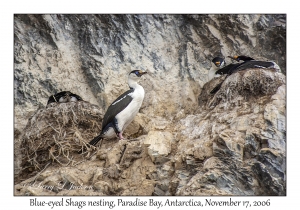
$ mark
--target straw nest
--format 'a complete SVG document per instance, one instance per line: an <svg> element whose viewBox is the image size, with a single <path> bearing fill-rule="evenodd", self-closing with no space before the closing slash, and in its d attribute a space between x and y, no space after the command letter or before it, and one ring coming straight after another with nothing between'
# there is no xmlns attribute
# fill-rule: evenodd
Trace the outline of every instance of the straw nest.
<svg viewBox="0 0 300 210"><path fill-rule="evenodd" d="M23 156L22 163L22 171L28 173L42 171L49 163L55 163L64 166L73 166L83 161L87 158L87 153L93 149L88 147L87 148L87 143L101 131L101 124L102 114L98 106L89 103L85 101L78 101L80 102L58 103L50 103L47 107L37 110L29 120L25 128L21 144L21 148ZM81 154L77 152L85 147L87 152Z"/></svg>
<svg viewBox="0 0 300 210"><path fill-rule="evenodd" d="M276 93L277 89L282 85L285 84L285 76L281 73L279 73L272 69L262 69L256 68L237 72L227 77L224 75L220 77L214 79L204 85L203 90L200 95L198 99L199 104L201 107L210 109L216 106L221 103L236 103L236 99L241 97L245 100L249 101L263 96L270 96ZM209 93L218 85L222 83L222 84L219 90L214 94Z"/></svg>

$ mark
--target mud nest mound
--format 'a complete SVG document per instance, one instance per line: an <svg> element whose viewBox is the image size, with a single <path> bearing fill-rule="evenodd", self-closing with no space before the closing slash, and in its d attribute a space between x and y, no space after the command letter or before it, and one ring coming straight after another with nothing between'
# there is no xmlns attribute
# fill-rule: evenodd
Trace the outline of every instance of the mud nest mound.
<svg viewBox="0 0 300 210"><path fill-rule="evenodd" d="M282 85L285 84L285 76L281 73L277 72L272 69L258 69L249 69L237 72L227 77L226 75L220 76L222 77L215 78L204 85L201 94L199 95L198 102L201 107L209 109L213 108L221 103L236 103L240 99L246 100L246 101L255 99L259 97L266 96L270 96L276 93L277 89ZM218 84L222 84L219 90L215 94L211 94L211 92Z"/></svg>
<svg viewBox="0 0 300 210"><path fill-rule="evenodd" d="M47 107L37 110L31 118L29 119L24 131L21 144L21 148L23 156L22 161L22 174L36 173L44 169L50 163L55 163L64 166L76 165L86 159L86 153L77 153L85 147L87 151L91 151L91 148L87 147L87 143L101 131L101 124L102 114L98 106L89 103L85 101L78 101L80 102L58 103L50 103Z"/></svg>

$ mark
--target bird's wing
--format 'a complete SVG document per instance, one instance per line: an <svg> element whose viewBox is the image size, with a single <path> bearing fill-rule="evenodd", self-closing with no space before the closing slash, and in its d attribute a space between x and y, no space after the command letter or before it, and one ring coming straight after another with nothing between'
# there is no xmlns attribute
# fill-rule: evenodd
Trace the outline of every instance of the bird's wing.
<svg viewBox="0 0 300 210"><path fill-rule="evenodd" d="M230 64L222 68L215 72L217 73L214 74L221 74L219 75L227 74L231 74L233 69L234 69L240 65L242 64Z"/></svg>
<svg viewBox="0 0 300 210"><path fill-rule="evenodd" d="M127 95L131 93L135 90L134 89L130 89L118 97L108 108L104 116L102 124L102 131L106 126L106 125L110 123L114 118L117 114L127 107L130 102L131 102L133 98L129 95Z"/></svg>
<svg viewBox="0 0 300 210"><path fill-rule="evenodd" d="M274 67L274 63L272 62L265 61L261 61L253 60L254 61L250 61L242 63L237 69L239 71L244 70L250 68L272 68Z"/></svg>

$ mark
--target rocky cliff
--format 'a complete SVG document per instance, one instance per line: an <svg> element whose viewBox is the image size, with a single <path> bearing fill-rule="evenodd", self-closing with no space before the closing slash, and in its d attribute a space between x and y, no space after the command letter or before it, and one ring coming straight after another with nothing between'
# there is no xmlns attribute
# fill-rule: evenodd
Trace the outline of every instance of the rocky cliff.
<svg viewBox="0 0 300 210"><path fill-rule="evenodd" d="M14 24L14 41L15 151L15 195L286 195L286 169L285 82L286 24L285 15L15 15ZM127 140L104 141L101 148L93 148L82 154L76 153L100 131L102 117L109 104L119 95L127 89L126 79L129 72L135 69L147 70L148 74L141 82L146 94L141 110L125 133ZM216 83L225 78L221 77L208 82L207 77L213 56L247 55L259 60L273 60L280 66L282 73L267 69L253 69L233 74L225 80L220 90L213 95L209 93ZM81 96L84 102L56 104L45 107L49 96L63 90L68 90Z"/></svg>

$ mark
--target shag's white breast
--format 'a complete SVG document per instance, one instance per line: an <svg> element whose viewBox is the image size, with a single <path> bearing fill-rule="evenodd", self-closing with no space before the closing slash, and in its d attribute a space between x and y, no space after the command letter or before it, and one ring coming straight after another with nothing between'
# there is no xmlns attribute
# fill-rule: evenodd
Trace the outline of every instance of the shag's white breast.
<svg viewBox="0 0 300 210"><path fill-rule="evenodd" d="M122 111L118 114L117 113L116 118L118 122L118 127L124 131L124 130L132 121L138 112L142 104L144 97L144 90L142 86L138 85L133 92L129 94L133 99L129 105Z"/></svg>
<svg viewBox="0 0 300 210"><path fill-rule="evenodd" d="M218 75L215 74L217 70L218 72L219 68L218 68L213 65L209 71L208 74L208 78L207 82L211 80L215 77L217 77L222 76L220 75L216 74Z"/></svg>
<svg viewBox="0 0 300 210"><path fill-rule="evenodd" d="M72 96L70 98L70 102L77 102L78 101L76 97Z"/></svg>

